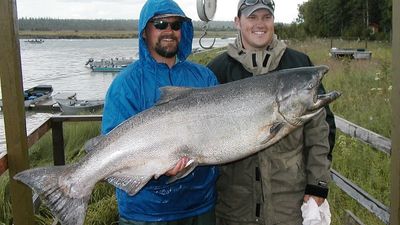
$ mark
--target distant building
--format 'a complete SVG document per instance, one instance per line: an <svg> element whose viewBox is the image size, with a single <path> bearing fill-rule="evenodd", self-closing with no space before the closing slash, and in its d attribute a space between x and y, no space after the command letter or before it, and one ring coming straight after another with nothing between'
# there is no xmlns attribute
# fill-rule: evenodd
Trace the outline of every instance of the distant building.
<svg viewBox="0 0 400 225"><path fill-rule="evenodd" d="M379 32L379 25L375 23L370 23L369 28L371 34L375 34Z"/></svg>

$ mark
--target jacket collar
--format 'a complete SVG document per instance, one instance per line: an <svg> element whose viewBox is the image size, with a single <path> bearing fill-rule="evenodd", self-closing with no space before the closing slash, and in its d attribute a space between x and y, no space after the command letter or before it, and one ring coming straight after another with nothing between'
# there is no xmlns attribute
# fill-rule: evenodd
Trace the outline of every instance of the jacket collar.
<svg viewBox="0 0 400 225"><path fill-rule="evenodd" d="M242 64L245 69L254 75L264 74L271 71L275 70L278 66L281 59L286 49L286 44L281 41L279 41L276 34L273 35L273 39L271 44L265 49L260 51L249 51L243 48L240 32L234 43L228 45L227 52L230 56Z"/></svg>

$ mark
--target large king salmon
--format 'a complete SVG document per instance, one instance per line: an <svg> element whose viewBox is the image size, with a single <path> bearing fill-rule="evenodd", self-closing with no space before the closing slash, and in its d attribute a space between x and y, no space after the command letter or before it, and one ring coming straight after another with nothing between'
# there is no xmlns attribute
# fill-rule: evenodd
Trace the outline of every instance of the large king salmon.
<svg viewBox="0 0 400 225"><path fill-rule="evenodd" d="M88 146L88 154L78 162L70 165L30 169L17 174L13 178L24 183L33 189L63 225L81 225L84 221L88 203L92 190L97 182L103 179L134 196L150 179L157 178L173 167L183 157L188 157L191 163L187 166L185 171L175 176L172 180L184 177L199 165L213 165L226 163L246 157L270 146L306 122L321 111L323 107L340 96L338 92L334 91L324 95L318 95L318 88L324 75L329 69L325 66L290 69L252 77L229 83L207 88L165 87L161 89L162 96L155 106L130 118L105 135L99 137Z"/></svg>

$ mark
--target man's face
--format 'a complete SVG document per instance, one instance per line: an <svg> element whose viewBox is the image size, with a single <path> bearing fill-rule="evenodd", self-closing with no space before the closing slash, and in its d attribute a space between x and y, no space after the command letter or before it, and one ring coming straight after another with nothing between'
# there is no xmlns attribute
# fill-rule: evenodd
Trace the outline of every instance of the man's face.
<svg viewBox="0 0 400 225"><path fill-rule="evenodd" d="M170 58L175 57L178 51L178 45L180 41L181 37L181 32L180 27L177 31L177 24L182 25L179 17L165 17L167 18L158 19L147 23L143 36L146 41L149 50L151 54L154 58L159 58L156 56L160 56L166 58ZM173 24L171 29L171 23ZM160 28L156 28L157 25Z"/></svg>
<svg viewBox="0 0 400 225"><path fill-rule="evenodd" d="M274 32L274 18L272 14L268 10L264 9L260 9L253 12L248 18L241 14L240 18L236 17L235 22L236 28L240 30L242 38L242 42L245 49L250 50L264 50L270 44L271 44Z"/></svg>

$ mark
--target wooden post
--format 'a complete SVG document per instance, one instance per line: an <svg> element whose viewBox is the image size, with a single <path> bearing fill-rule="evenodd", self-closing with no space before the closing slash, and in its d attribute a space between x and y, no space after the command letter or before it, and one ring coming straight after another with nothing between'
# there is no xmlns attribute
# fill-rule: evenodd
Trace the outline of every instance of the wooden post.
<svg viewBox="0 0 400 225"><path fill-rule="evenodd" d="M63 128L63 122L61 121L52 120L52 131L53 151L53 159L54 165L65 165L65 156L64 147Z"/></svg>
<svg viewBox="0 0 400 225"><path fill-rule="evenodd" d="M400 58L400 0L393 0L393 6L392 11L393 15L392 24L393 28L392 29L392 56L393 74L393 78L392 107L392 122L393 126L392 133L392 144L391 167L391 208L390 225L399 225L400 223L400 164L399 166L400 158L400 100L400 64L397 62Z"/></svg>
<svg viewBox="0 0 400 225"><path fill-rule="evenodd" d="M13 218L13 224L18 225L26 224L33 225L34 223L32 195L32 190L26 186L12 179L15 174L21 171L29 168L29 161L27 149L27 143L23 91L21 66L20 49L18 34L16 0L0 0L0 7L0 72L2 95L5 132L7 145L8 163L10 179L10 189Z"/></svg>

